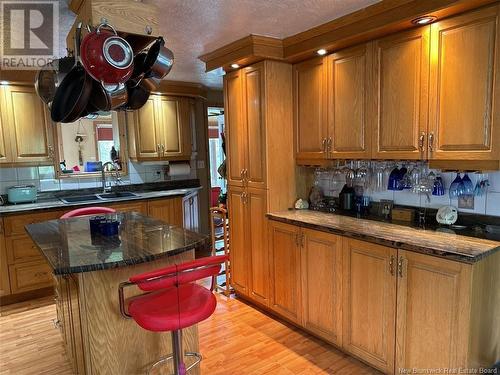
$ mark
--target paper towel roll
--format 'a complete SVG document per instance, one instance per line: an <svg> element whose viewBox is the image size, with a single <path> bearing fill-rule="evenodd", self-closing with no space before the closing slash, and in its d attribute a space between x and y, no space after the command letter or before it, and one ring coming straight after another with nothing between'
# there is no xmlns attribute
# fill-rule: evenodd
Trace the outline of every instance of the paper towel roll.
<svg viewBox="0 0 500 375"><path fill-rule="evenodd" d="M173 177L174 176L183 176L190 175L191 171L190 164L188 163L170 163L168 171L168 175Z"/></svg>

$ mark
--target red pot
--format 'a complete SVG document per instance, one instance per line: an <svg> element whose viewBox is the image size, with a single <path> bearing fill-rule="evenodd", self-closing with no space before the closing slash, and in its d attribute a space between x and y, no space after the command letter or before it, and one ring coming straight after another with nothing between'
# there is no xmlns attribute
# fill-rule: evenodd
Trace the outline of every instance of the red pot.
<svg viewBox="0 0 500 375"><path fill-rule="evenodd" d="M118 36L112 25L102 24L96 30L87 34L82 41L80 49L81 60L82 64L90 76L96 80L104 84L119 84L124 83L131 77L133 70L133 62L134 58L133 51L129 43L124 39Z"/></svg>

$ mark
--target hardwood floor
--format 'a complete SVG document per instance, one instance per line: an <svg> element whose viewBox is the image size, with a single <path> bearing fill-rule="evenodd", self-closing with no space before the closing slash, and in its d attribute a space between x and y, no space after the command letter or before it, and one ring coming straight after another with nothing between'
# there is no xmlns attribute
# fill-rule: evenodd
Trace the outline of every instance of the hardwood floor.
<svg viewBox="0 0 500 375"><path fill-rule="evenodd" d="M268 316L239 300L218 295L218 306L214 315L199 325L200 341L200 348L204 358L202 362L202 375L262 375L267 374L282 375L349 374L379 374L378 372L305 333L295 328ZM0 314L0 375L58 374L67 375L73 374L64 352L62 340L58 330L54 328L52 321L55 316L55 306L52 298L45 298L24 303L2 307Z"/></svg>

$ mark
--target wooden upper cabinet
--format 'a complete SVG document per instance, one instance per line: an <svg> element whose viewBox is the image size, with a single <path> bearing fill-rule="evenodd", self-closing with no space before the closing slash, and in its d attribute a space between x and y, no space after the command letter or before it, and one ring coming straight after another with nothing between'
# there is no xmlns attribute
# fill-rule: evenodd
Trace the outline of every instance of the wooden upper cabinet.
<svg viewBox="0 0 500 375"><path fill-rule="evenodd" d="M327 69L326 58L316 58L294 65L293 70L294 112L295 140L296 157L298 164L302 160L326 159L326 144L328 136L327 115Z"/></svg>
<svg viewBox="0 0 500 375"><path fill-rule="evenodd" d="M370 122L372 118L370 114L370 95L372 70L373 44L371 43L338 52L327 57L328 71L328 141L327 146L330 158L346 158L369 159L371 155L371 143Z"/></svg>
<svg viewBox="0 0 500 375"><path fill-rule="evenodd" d="M143 107L138 110L128 113L127 116L129 120L129 130L132 125L135 136L135 154L138 159L145 158L160 158L160 141L161 137L160 132L160 125L156 114L154 97L150 97ZM133 154L131 151L131 157Z"/></svg>
<svg viewBox="0 0 500 375"><path fill-rule="evenodd" d="M245 178L246 182L249 187L266 188L266 159L265 148L266 140L264 114L263 108L264 96L264 65L261 63L242 69L243 85L243 102L247 136L245 172Z"/></svg>
<svg viewBox="0 0 500 375"><path fill-rule="evenodd" d="M0 163L6 163L12 161L12 156L10 150L9 134L7 132L8 130L6 124L4 124L4 120L1 115L4 114L5 106L3 102L2 96L0 93Z"/></svg>
<svg viewBox="0 0 500 375"><path fill-rule="evenodd" d="M379 245L347 238L343 238L343 281L343 294L344 298L343 309L343 348L350 353L361 358L368 363L386 373L394 373L395 320L396 308L396 281L395 272L397 260L397 250Z"/></svg>
<svg viewBox="0 0 500 375"><path fill-rule="evenodd" d="M431 27L431 85L429 130L433 140L429 139L430 158L436 159L487 160L500 158L500 103L498 99L500 94L499 63L500 51L498 47L500 35L498 21L498 6L486 8L434 23Z"/></svg>
<svg viewBox="0 0 500 375"><path fill-rule="evenodd" d="M301 293L300 270L300 228L295 226L278 222L269 221L269 240L271 263L271 294L270 307L279 314L297 323L301 322Z"/></svg>
<svg viewBox="0 0 500 375"><path fill-rule="evenodd" d="M375 109L373 115L375 122L373 126L372 157L376 159L419 159L425 156L423 140L427 131L428 111L428 82L429 60L429 27L422 27L417 29L400 33L375 41L374 82L374 90L370 100L374 100Z"/></svg>
<svg viewBox="0 0 500 375"><path fill-rule="evenodd" d="M242 70L237 70L224 76L225 115L227 158L228 167L227 172L228 184L235 186L243 186L245 163L246 165L246 149L247 145L246 138L246 122L244 121L243 104Z"/></svg>
<svg viewBox="0 0 500 375"><path fill-rule="evenodd" d="M467 368L467 346L468 328L469 302L471 265L469 265L406 251L399 250L399 256L403 266L402 271L398 278L397 304L396 349L396 368Z"/></svg>
<svg viewBox="0 0 500 375"><path fill-rule="evenodd" d="M308 229L302 229L301 270L303 307L302 312L302 323L304 327L332 343L341 346L342 326L342 240L340 236Z"/></svg>
<svg viewBox="0 0 500 375"><path fill-rule="evenodd" d="M175 97L160 95L152 95L143 107L138 110L127 114L128 127L129 133L129 151L131 159L146 160L189 160L191 156L191 129L192 123L190 106L188 98Z"/></svg>
<svg viewBox="0 0 500 375"><path fill-rule="evenodd" d="M30 163L52 163L54 154L53 141L53 124L50 119L46 107L36 94L34 87L28 86L20 86L6 85L0 89L4 96L4 109L6 116L2 114L2 127L8 128L9 140L4 140L4 143L10 142L11 162Z"/></svg>
<svg viewBox="0 0 500 375"><path fill-rule="evenodd" d="M160 96L157 103L158 109L159 123L161 123L161 132L160 141L162 157L172 160L185 156L190 158L191 152L191 140L190 117L190 110L188 100L184 98Z"/></svg>

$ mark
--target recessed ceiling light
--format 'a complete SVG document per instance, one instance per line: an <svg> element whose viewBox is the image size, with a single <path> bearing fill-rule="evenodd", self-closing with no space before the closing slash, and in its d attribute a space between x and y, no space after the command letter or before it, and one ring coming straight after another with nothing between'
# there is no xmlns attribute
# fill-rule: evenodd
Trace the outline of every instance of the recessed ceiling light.
<svg viewBox="0 0 500 375"><path fill-rule="evenodd" d="M2 80L1 82L0 80L0 85L7 85L10 83L8 81Z"/></svg>
<svg viewBox="0 0 500 375"><path fill-rule="evenodd" d="M411 21L413 24L422 25L428 24L436 20L437 18L437 17L430 15L428 16L424 16L416 18Z"/></svg>
<svg viewBox="0 0 500 375"><path fill-rule="evenodd" d="M326 54L327 53L326 49L319 49L318 51L317 49L317 54L321 56Z"/></svg>
<svg viewBox="0 0 500 375"><path fill-rule="evenodd" d="M238 69L240 67L239 64L234 63L230 65L232 66L231 67L234 69Z"/></svg>

